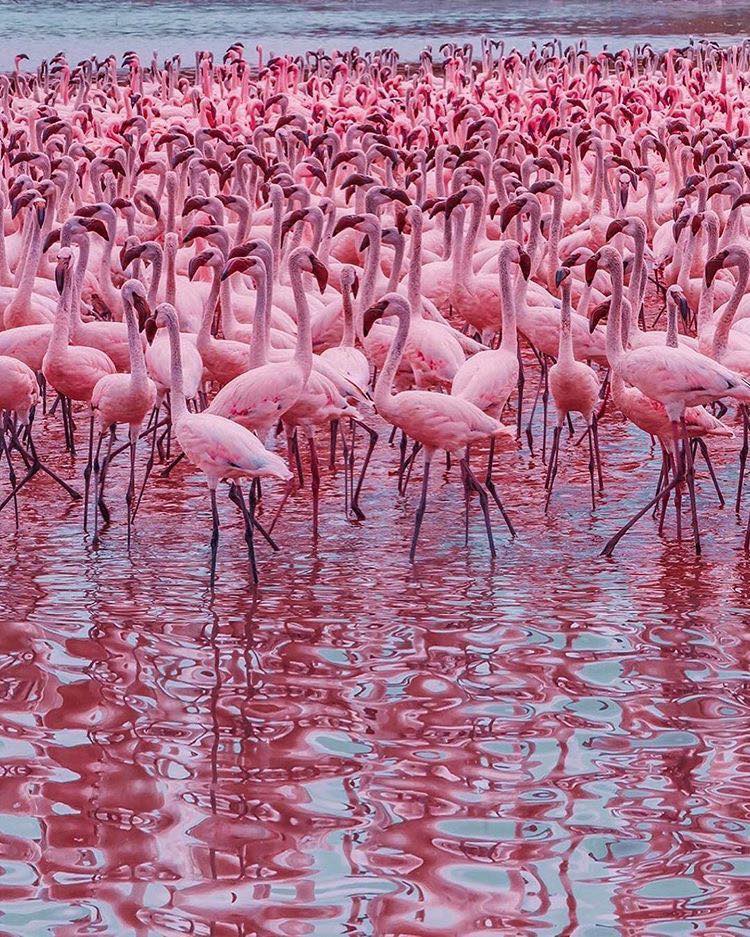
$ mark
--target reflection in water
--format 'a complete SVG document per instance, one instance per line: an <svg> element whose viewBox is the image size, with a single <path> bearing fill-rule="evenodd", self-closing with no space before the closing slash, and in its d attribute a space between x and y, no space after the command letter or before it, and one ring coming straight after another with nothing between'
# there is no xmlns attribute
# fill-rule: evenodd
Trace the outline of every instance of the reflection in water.
<svg viewBox="0 0 750 937"><path fill-rule="evenodd" d="M35 61L64 49L73 60L133 49L149 59L154 48L164 57L179 52L189 63L196 48L222 52L232 41L243 40L250 55L257 42L276 53L300 54L311 48L358 45L366 49L392 45L406 58L414 59L427 42L436 48L444 41L475 41L484 34L527 50L532 40L545 41L556 36L566 42L587 36L594 48L608 42L612 48L650 39L658 47L685 43L692 36L704 36L724 42L737 40L750 32L750 0L724 0L710 4L699 0L654 0L648 4L640 0L539 0L533 4L522 0L436 0L401 3L387 0L311 0L123 0L0 0L0 19L5 35L14 38L0 49L0 69L12 68L14 54L23 50Z"/></svg>
<svg viewBox="0 0 750 937"><path fill-rule="evenodd" d="M685 934L689 920L714 935L748 933L748 642L746 624L750 579L733 514L716 510L704 485L706 543L703 561L645 521L612 562L594 555L618 520L636 505L659 462L611 416L602 426L608 488L604 506L595 516L588 513L586 455L572 449L548 520L542 515L543 469L510 445L501 458L507 503L522 534L491 567L477 517L468 551L462 545L456 481L439 478L415 568L406 562L417 477L407 500L395 498L394 455L382 438L368 494L369 519L359 527L343 520L341 478L327 477L321 542L310 545L308 500L300 495L280 526L281 554L262 553L262 588L251 596L239 520L225 501L216 599L208 594L207 500L198 475L184 465L156 483L144 502L131 562L126 558L122 508L126 465L112 469L113 524L97 553L81 540L79 508L66 506L42 479L25 499L21 533L3 516L0 753L0 930L3 934L116 935L479 934ZM736 441L716 457L726 481L736 473ZM55 421L48 418L44 448L63 451Z"/></svg>

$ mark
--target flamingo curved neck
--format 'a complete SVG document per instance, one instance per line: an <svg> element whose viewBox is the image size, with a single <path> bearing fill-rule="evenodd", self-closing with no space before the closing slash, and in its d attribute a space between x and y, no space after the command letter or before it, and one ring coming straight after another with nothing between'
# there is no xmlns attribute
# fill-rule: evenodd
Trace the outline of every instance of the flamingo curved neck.
<svg viewBox="0 0 750 937"><path fill-rule="evenodd" d="M289 267L290 278L297 314L297 340L294 357L296 362L303 372L306 382L311 372L313 359L312 350L312 339L309 306L307 300L303 282L302 271L297 261L291 260Z"/></svg>

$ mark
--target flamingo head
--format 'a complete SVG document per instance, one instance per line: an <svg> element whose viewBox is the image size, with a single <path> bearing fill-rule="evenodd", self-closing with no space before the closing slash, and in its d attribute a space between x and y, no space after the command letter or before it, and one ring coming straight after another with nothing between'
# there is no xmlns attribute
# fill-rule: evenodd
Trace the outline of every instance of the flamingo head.
<svg viewBox="0 0 750 937"><path fill-rule="evenodd" d="M675 284L668 288L667 293L667 300L672 303L676 304L677 308L684 323L687 324L690 318L691 312L687 298L679 285Z"/></svg>
<svg viewBox="0 0 750 937"><path fill-rule="evenodd" d="M199 269L203 266L209 266L219 269L223 267L224 263L224 259L222 254L217 248L208 248L191 258L188 265L188 279L192 281Z"/></svg>
<svg viewBox="0 0 750 937"><path fill-rule="evenodd" d="M121 288L121 293L125 302L130 303L138 315L138 325L139 331L143 331L147 323L152 316L151 310L147 301L145 286L138 280L134 279L125 280L125 282Z"/></svg>
<svg viewBox="0 0 750 937"><path fill-rule="evenodd" d="M592 334L599 323L606 320L610 311L610 301L606 300L591 309L589 315L589 330Z"/></svg>
<svg viewBox="0 0 750 937"><path fill-rule="evenodd" d="M259 257L249 255L232 257L227 261L222 270L221 277L222 282L237 272L246 273L250 275L258 274L262 271L265 272L265 266Z"/></svg>
<svg viewBox="0 0 750 937"><path fill-rule="evenodd" d="M599 262L601 258L599 250L597 251L585 262L585 280L587 286L591 286L599 266Z"/></svg>
<svg viewBox="0 0 750 937"><path fill-rule="evenodd" d="M299 247L292 252L289 259L290 270L294 266L298 267L302 272L312 273L318 284L321 294L325 291L328 281L328 268L319 260L311 249L307 247Z"/></svg>
<svg viewBox="0 0 750 937"><path fill-rule="evenodd" d="M571 275L571 271L570 267L561 267L556 271L555 276L555 284L558 289L565 280Z"/></svg>
<svg viewBox="0 0 750 937"><path fill-rule="evenodd" d="M58 293L62 294L65 283L65 279L69 272L74 262L75 257L73 251L70 247L64 247L58 252L55 273L55 281Z"/></svg>
<svg viewBox="0 0 750 937"><path fill-rule="evenodd" d="M705 282L707 287L711 286L715 277L720 269L724 267L730 255L729 249L723 249L707 261L705 269Z"/></svg>
<svg viewBox="0 0 750 937"><path fill-rule="evenodd" d="M402 317L410 315L410 308L407 299L399 294L394 293L390 293L374 304L369 307L364 313L363 318L363 335L366 337L377 320L389 316L395 315Z"/></svg>

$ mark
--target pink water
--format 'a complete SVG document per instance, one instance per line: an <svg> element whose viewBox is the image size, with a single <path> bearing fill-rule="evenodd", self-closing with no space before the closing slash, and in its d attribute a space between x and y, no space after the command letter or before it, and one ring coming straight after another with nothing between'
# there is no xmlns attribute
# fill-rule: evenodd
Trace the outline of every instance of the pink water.
<svg viewBox="0 0 750 937"><path fill-rule="evenodd" d="M111 471L112 524L97 551L81 536L81 505L70 507L41 479L25 491L20 533L4 512L0 643L0 933L4 935L477 935L748 934L750 705L747 612L750 602L750 563L741 548L743 526L731 506L719 511L710 485L700 479L705 558L675 541L673 517L661 539L646 518L611 561L596 556L604 540L655 485L659 462L645 438L610 416L601 424L607 495L600 509L590 512L585 449L566 446L550 516L542 518L543 466L509 443L498 458L497 480L520 535L510 544L496 513L498 560L491 564L476 504L472 508L469 549L464 549L457 469L444 477L437 462L417 563L406 560L421 466L404 500L396 496L395 455L383 431L363 503L369 518L359 526L343 519L342 476L325 471L320 541L312 546L308 492L301 492L277 528L281 553L260 545L261 589L251 594L239 518L224 499L216 597L208 591L208 498L198 475L184 464L154 484L143 503L131 558L126 557L123 520L124 463ZM736 440L713 449L727 495L736 476ZM61 452L59 420L48 417L39 450Z"/></svg>

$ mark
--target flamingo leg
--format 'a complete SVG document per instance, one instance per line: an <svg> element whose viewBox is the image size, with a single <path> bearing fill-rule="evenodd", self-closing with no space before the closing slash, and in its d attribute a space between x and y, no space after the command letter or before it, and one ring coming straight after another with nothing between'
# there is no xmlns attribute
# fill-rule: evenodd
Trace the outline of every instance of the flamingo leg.
<svg viewBox="0 0 750 937"><path fill-rule="evenodd" d="M411 454L406 461L406 473L403 488L404 494L408 486L417 455L422 448L422 444L415 441L413 445Z"/></svg>
<svg viewBox="0 0 750 937"><path fill-rule="evenodd" d="M98 505L103 519L104 525L110 524L110 513L103 496L105 482L107 474L112 458L112 449L115 437L115 426L113 425L110 429L108 448L107 454L102 463L100 475L99 488Z"/></svg>
<svg viewBox="0 0 750 937"><path fill-rule="evenodd" d="M683 446L686 464L685 469L690 500L691 515L696 555L701 555L701 548L696 498L694 466L692 448L688 435L685 421L683 413L681 420L681 426L683 438Z"/></svg>
<svg viewBox="0 0 750 937"><path fill-rule="evenodd" d="M329 465L329 469L333 471L335 465L339 420L335 419L330 422L330 442Z"/></svg>
<svg viewBox="0 0 750 937"><path fill-rule="evenodd" d="M365 519L365 515L361 510L359 506L359 501L362 487L369 464L379 437L378 433L362 421L356 420L352 420L353 426L360 426L368 435L368 447L357 482L352 495L351 504L351 511L356 515L359 520ZM353 472L353 451L352 453L352 474Z"/></svg>
<svg viewBox="0 0 750 937"><path fill-rule="evenodd" d="M464 475L466 488L476 491L480 501L481 510L483 514L488 542L492 558L495 559L497 555L492 531L487 494L477 480L469 465L467 456L462 462L462 467Z"/></svg>
<svg viewBox="0 0 750 937"><path fill-rule="evenodd" d="M152 436L151 446L149 455L145 469L144 476L136 503L133 512L133 521L135 521L145 489L149 477L153 468L155 459L156 437L156 430L154 429Z"/></svg>
<svg viewBox="0 0 750 937"><path fill-rule="evenodd" d="M622 527L607 542L600 555L605 556L611 556L616 546L625 534L661 499L667 496L678 485L678 479L674 479L667 484L652 498Z"/></svg>
<svg viewBox="0 0 750 937"><path fill-rule="evenodd" d="M410 551L410 561L414 562L418 538L426 509L428 487L429 483L429 476L432 453L426 450L420 501L416 513Z"/></svg>
<svg viewBox="0 0 750 937"><path fill-rule="evenodd" d="M549 382L548 378L549 370L547 362L547 356L542 355L544 383L542 395L543 421L542 456L542 462L546 464L546 443L548 415L549 389Z"/></svg>
<svg viewBox="0 0 750 937"><path fill-rule="evenodd" d="M735 509L738 514L740 513L743 486L749 446L749 427L747 405L741 404L739 408L742 417L743 427L743 442L739 457L740 463L740 467L736 497L735 505Z"/></svg>
<svg viewBox="0 0 750 937"><path fill-rule="evenodd" d="M318 533L319 503L320 475L318 459L314 436L310 435L308 438L310 461L311 479L311 488L313 504L313 538L317 541Z"/></svg>
<svg viewBox="0 0 750 937"><path fill-rule="evenodd" d="M490 441L490 446L485 483L485 487L499 509L505 523L508 528L511 538L515 538L516 532L512 523L499 497L492 475L494 462L495 444L495 439L493 436Z"/></svg>
<svg viewBox="0 0 750 937"><path fill-rule="evenodd" d="M7 445L4 432L0 433L0 446L7 461L9 473L9 479L11 487L11 494L7 497L13 500L14 509L15 525L17 530L19 526L19 515L17 497L17 493L18 489L17 480L9 449ZM8 499L1 505L4 506Z"/></svg>
<svg viewBox="0 0 750 937"><path fill-rule="evenodd" d="M161 477L168 477L174 468L185 458L185 454L181 452L169 462L167 466L159 472Z"/></svg>
<svg viewBox="0 0 750 937"><path fill-rule="evenodd" d="M590 479L592 511L596 509L596 502L595 489L596 485L595 478L595 461L593 439L593 435L591 425L588 426L589 455L589 461L588 466Z"/></svg>
<svg viewBox="0 0 750 937"><path fill-rule="evenodd" d="M88 459L83 473L84 479L84 518L83 527L84 531L88 531L88 513L90 493L90 482L92 471L94 450L93 445L94 417L93 409L90 413L89 423Z"/></svg>
<svg viewBox="0 0 750 937"><path fill-rule="evenodd" d="M596 463L599 489L600 494L604 491L603 470L602 468L601 453L599 442L598 427L599 417L595 412L592 416L591 425Z"/></svg>
<svg viewBox="0 0 750 937"><path fill-rule="evenodd" d="M699 438L695 440L697 447L700 451L708 470L719 501L720 507L724 507L725 500L717 479L707 445L703 439Z"/></svg>
<svg viewBox="0 0 750 937"><path fill-rule="evenodd" d="M518 398L516 426L516 438L521 439L522 414L523 410L523 396L525 380L522 354L520 342L517 343L518 373L517 388Z"/></svg>
<svg viewBox="0 0 750 937"><path fill-rule="evenodd" d="M403 484L403 478L406 465L405 461L406 457L407 439L406 435L402 430L399 448L399 458L398 481L398 494L401 495L404 493Z"/></svg>
<svg viewBox="0 0 750 937"><path fill-rule="evenodd" d="M561 425L556 425L553 432L553 438L545 485L547 491L547 495L545 503L544 513L547 514L551 498L553 486L557 475L559 455L559 448L561 432Z"/></svg>
<svg viewBox="0 0 750 937"><path fill-rule="evenodd" d="M132 527L133 517L132 507L135 494L135 475L136 453L136 444L138 436L138 428L131 426L129 431L130 449L130 470L128 486L126 494L127 534L127 548L129 554L131 546Z"/></svg>
<svg viewBox="0 0 750 937"><path fill-rule="evenodd" d="M245 532L245 540L247 545L249 562L254 585L257 585L259 580L255 554L253 534L253 519L255 503L254 495L252 491L252 485L249 493L250 507L246 505L243 493L239 482L233 482L230 486L229 497L240 509L243 516Z"/></svg>
<svg viewBox="0 0 750 937"><path fill-rule="evenodd" d="M219 519L216 498L216 491L215 487L211 487L210 491L212 515L212 533L210 542L211 552L210 581L212 589L215 582L216 565L219 537Z"/></svg>

